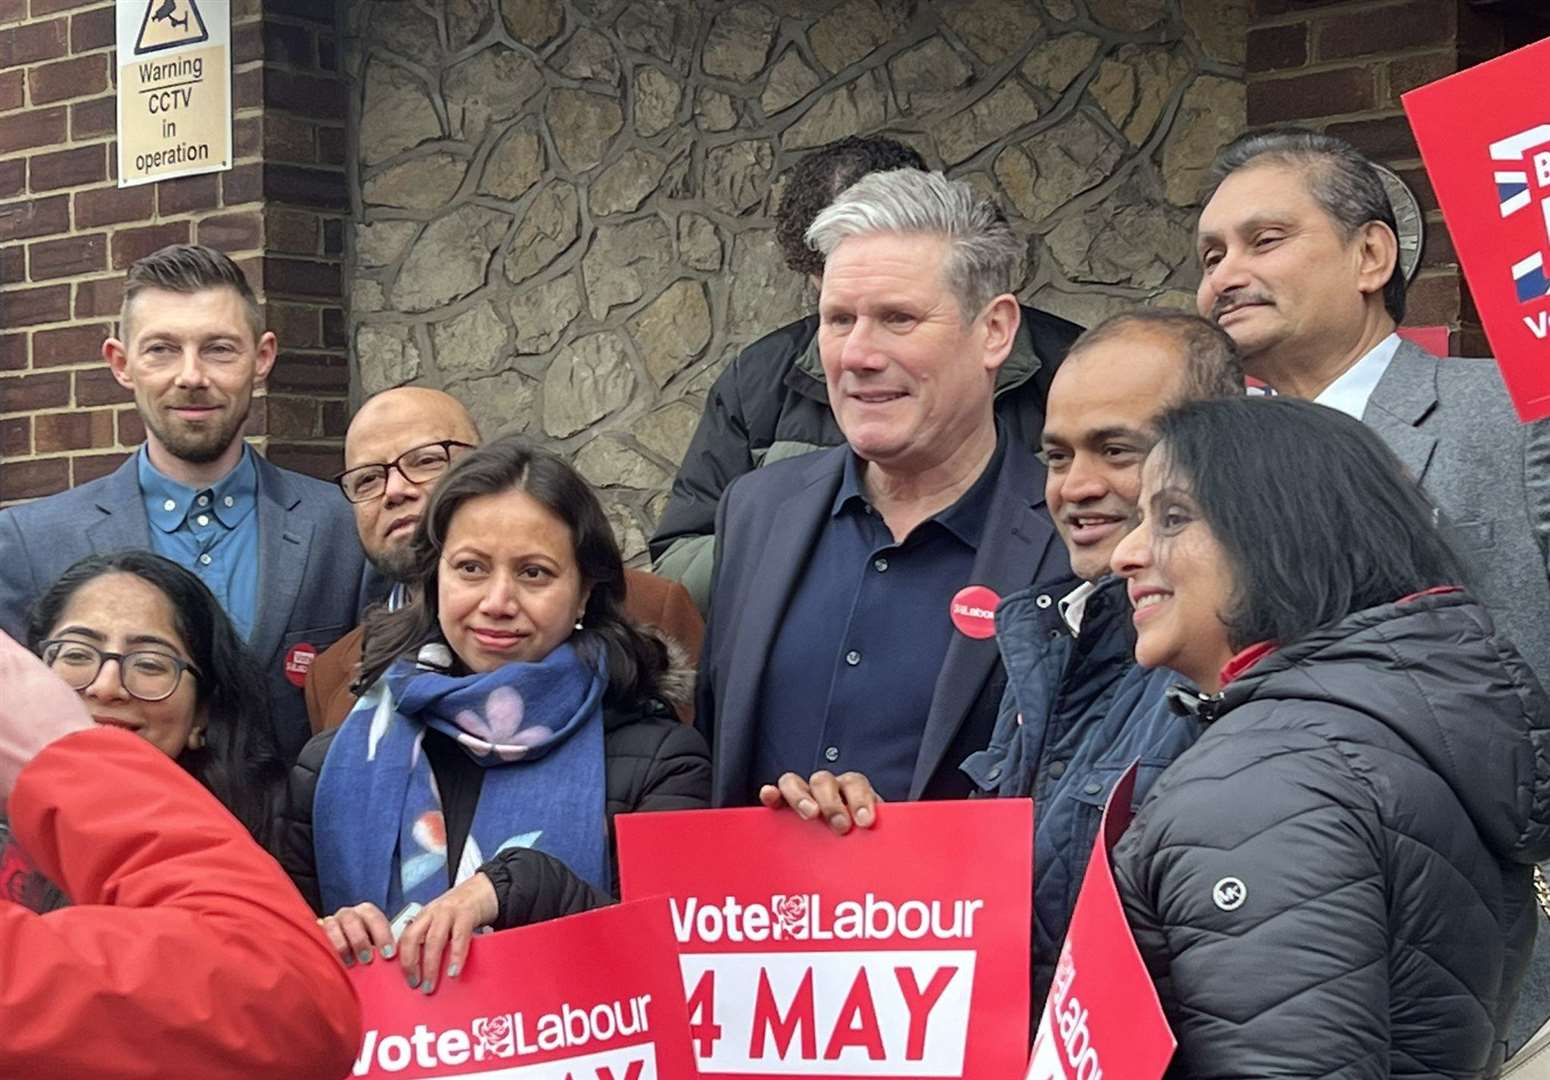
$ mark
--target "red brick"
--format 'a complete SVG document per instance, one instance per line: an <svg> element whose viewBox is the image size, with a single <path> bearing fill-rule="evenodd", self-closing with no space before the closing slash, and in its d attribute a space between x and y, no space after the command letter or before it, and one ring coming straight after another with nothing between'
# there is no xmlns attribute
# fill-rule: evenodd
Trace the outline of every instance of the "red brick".
<svg viewBox="0 0 1550 1080"><path fill-rule="evenodd" d="M34 17L47 14L52 14L77 8L81 8L90 6L99 0L31 0L31 12Z"/></svg>
<svg viewBox="0 0 1550 1080"><path fill-rule="evenodd" d="M135 408L131 407L118 410L117 415L117 439L119 445L128 446L136 446L145 441L145 429L143 421Z"/></svg>
<svg viewBox="0 0 1550 1080"><path fill-rule="evenodd" d="M122 452L116 453L84 455L70 459L72 467L72 484L77 486L110 474L118 468L130 455Z"/></svg>
<svg viewBox="0 0 1550 1080"><path fill-rule="evenodd" d="M346 327L343 310L339 308L324 308L322 312L321 322L322 328L322 339L325 346L335 348L342 348L348 346L348 331Z"/></svg>
<svg viewBox="0 0 1550 1080"><path fill-rule="evenodd" d="M264 194L271 200L311 208L348 212L349 204L345 174L340 171L304 168L283 164L266 164L264 172Z"/></svg>
<svg viewBox="0 0 1550 1080"><path fill-rule="evenodd" d="M1375 119L1334 123L1326 127L1327 133L1347 140L1368 156L1387 164L1397 161L1417 160L1419 156L1409 124L1403 115Z"/></svg>
<svg viewBox="0 0 1550 1080"><path fill-rule="evenodd" d="M316 158L314 125L303 119L271 111L265 117L263 123L263 154L266 162L284 161L310 163Z"/></svg>
<svg viewBox="0 0 1550 1080"><path fill-rule="evenodd" d="M68 54L68 19L59 18L44 22L29 23L0 33L0 69L60 58Z"/></svg>
<svg viewBox="0 0 1550 1080"><path fill-rule="evenodd" d="M220 215L203 219L196 224L198 243L228 252L260 249L263 245L263 216L256 211Z"/></svg>
<svg viewBox="0 0 1550 1080"><path fill-rule="evenodd" d="M235 72L232 77L232 101L235 109L263 106L263 68L254 68L246 71Z"/></svg>
<svg viewBox="0 0 1550 1080"><path fill-rule="evenodd" d="M38 453L45 453L113 447L115 438L114 413L109 409L45 414L34 417L34 436Z"/></svg>
<svg viewBox="0 0 1550 1080"><path fill-rule="evenodd" d="M319 126L317 130L317 159L320 164L344 167L347 161L346 129L339 127Z"/></svg>
<svg viewBox="0 0 1550 1080"><path fill-rule="evenodd" d="M262 150L263 123L260 117L251 116L235 119L233 125L233 155L237 159L258 156Z"/></svg>
<svg viewBox="0 0 1550 1080"><path fill-rule="evenodd" d="M267 307L268 325L283 346L288 349L316 348L322 345L321 325L318 309L311 306L277 302L271 302Z"/></svg>
<svg viewBox="0 0 1550 1080"><path fill-rule="evenodd" d="M96 323L34 332L32 344L33 366L39 368L81 364L101 360L101 345L111 332L111 325Z"/></svg>
<svg viewBox="0 0 1550 1080"><path fill-rule="evenodd" d="M1316 55L1320 60L1343 59L1377 53L1397 52L1420 46L1442 44L1453 40L1456 28L1455 5L1434 0L1408 0L1408 2L1380 7L1364 3L1362 10L1328 14L1316 24Z"/></svg>
<svg viewBox="0 0 1550 1080"><path fill-rule="evenodd" d="M284 16L300 21L312 22L328 27L333 27L333 12L327 5L320 5L314 0L264 0L263 9L266 16Z"/></svg>
<svg viewBox="0 0 1550 1080"><path fill-rule="evenodd" d="M24 110L7 115L0 125L0 155L37 147L62 143L66 141L67 111L64 106L53 106L48 108Z"/></svg>
<svg viewBox="0 0 1550 1080"><path fill-rule="evenodd" d="M263 195L263 167L255 163L235 167L221 174L222 178L222 200L224 205L230 207L245 203L259 201Z"/></svg>
<svg viewBox="0 0 1550 1080"><path fill-rule="evenodd" d="M342 438L346 434L351 416L348 400L324 400L322 404L322 428L324 436Z"/></svg>
<svg viewBox="0 0 1550 1080"><path fill-rule="evenodd" d="M116 319L122 307L124 280L121 274L106 278L100 278L77 282L75 288L74 317L78 319L97 317L112 317Z"/></svg>
<svg viewBox="0 0 1550 1080"><path fill-rule="evenodd" d="M1247 122L1251 127L1283 121L1344 114L1369 110L1375 105L1374 78L1370 69L1354 66L1282 78L1251 82L1247 89Z"/></svg>
<svg viewBox="0 0 1550 1080"><path fill-rule="evenodd" d="M1458 321L1461 312L1460 279L1456 269L1420 274L1410 283L1407 294L1405 325L1452 325Z"/></svg>
<svg viewBox="0 0 1550 1080"><path fill-rule="evenodd" d="M341 295L341 269L338 264L288 258L266 257L264 261L264 280L267 292L272 295L310 296L337 300Z"/></svg>
<svg viewBox="0 0 1550 1080"><path fill-rule="evenodd" d="M43 409L64 407L70 405L70 376L66 373L47 373L43 374L27 374L0 378L0 413L34 412Z"/></svg>
<svg viewBox="0 0 1550 1080"><path fill-rule="evenodd" d="M32 104L46 104L71 98L82 97L108 89L108 58L106 54L97 53L34 67L28 73L28 82Z"/></svg>
<svg viewBox="0 0 1550 1080"><path fill-rule="evenodd" d="M319 408L314 398L268 395L267 400L267 434L274 436L286 436L294 438L311 438L316 436L320 428Z"/></svg>
<svg viewBox="0 0 1550 1080"><path fill-rule="evenodd" d="M25 250L23 245L18 244L13 246L0 249L0 286L20 284L26 280Z"/></svg>
<svg viewBox="0 0 1550 1080"><path fill-rule="evenodd" d="M124 404L133 401L132 393L119 385L106 365L80 370L73 373L75 404L80 407Z"/></svg>
<svg viewBox="0 0 1550 1080"><path fill-rule="evenodd" d="M264 103L266 107L283 109L309 118L339 121L347 120L349 99L346 85L337 77L304 75L288 72L283 74L271 73L264 81Z"/></svg>
<svg viewBox="0 0 1550 1080"><path fill-rule="evenodd" d="M4 313L4 324L11 328L66 320L69 316L70 303L69 299L70 287L67 283L36 288L11 290L0 294L0 308Z"/></svg>
<svg viewBox="0 0 1550 1080"><path fill-rule="evenodd" d="M323 220L323 253L327 256L343 258L344 253L344 224L342 220L335 218L329 218Z"/></svg>
<svg viewBox="0 0 1550 1080"><path fill-rule="evenodd" d="M20 70L0 73L0 111L8 111L21 108L25 102L24 91L24 73Z"/></svg>
<svg viewBox="0 0 1550 1080"><path fill-rule="evenodd" d="M118 230L112 238L112 266L116 269L125 269L138 260L168 245L189 243L191 233L190 223L186 221Z"/></svg>
<svg viewBox="0 0 1550 1080"><path fill-rule="evenodd" d="M333 35L320 33L317 40L317 65L320 70L336 74L340 69L340 55L337 40Z"/></svg>
<svg viewBox="0 0 1550 1080"><path fill-rule="evenodd" d="M1428 222L1423 245L1421 265L1423 269L1458 266L1458 257L1449 232L1444 224Z"/></svg>
<svg viewBox="0 0 1550 1080"><path fill-rule="evenodd" d="M303 27L269 21L262 24L262 56L266 61L292 67L309 68L314 66L314 52L311 32Z"/></svg>
<svg viewBox="0 0 1550 1080"><path fill-rule="evenodd" d="M1301 66L1308 61L1308 24L1301 22L1279 26L1254 28L1249 30L1246 39L1247 71L1257 73Z"/></svg>
<svg viewBox="0 0 1550 1080"><path fill-rule="evenodd" d="M13 334L0 334L0 371L20 370L26 367L28 361L27 336L24 332Z"/></svg>
<svg viewBox="0 0 1550 1080"><path fill-rule="evenodd" d="M30 416L0 421L0 459L26 457L32 453L32 426Z"/></svg>
<svg viewBox="0 0 1550 1080"><path fill-rule="evenodd" d="M106 145L100 143L34 156L29 161L29 187L35 192L78 186L106 180Z"/></svg>
<svg viewBox="0 0 1550 1080"><path fill-rule="evenodd" d="M21 21L26 15L27 0L0 0L0 26Z"/></svg>
<svg viewBox="0 0 1550 1080"><path fill-rule="evenodd" d="M1458 69L1457 56L1449 50L1392 60L1388 65L1389 104L1398 106L1402 94L1453 73Z"/></svg>
<svg viewBox="0 0 1550 1080"><path fill-rule="evenodd" d="M65 490L69 481L69 458L52 458L27 460L0 464L0 499L7 500L38 498Z"/></svg>
<svg viewBox="0 0 1550 1080"><path fill-rule="evenodd" d="M57 195L37 199L17 201L0 205L0 242L66 232L69 228L69 195Z"/></svg>
<svg viewBox="0 0 1550 1080"><path fill-rule="evenodd" d="M277 208L270 208L265 215L267 247L272 252L312 255L317 254L319 249L319 217L309 212Z"/></svg>
<svg viewBox="0 0 1550 1080"><path fill-rule="evenodd" d="M106 48L115 44L116 28L114 6L108 6L77 14L72 17L70 25L70 42L72 52L77 54L100 48Z"/></svg>
<svg viewBox="0 0 1550 1080"><path fill-rule="evenodd" d="M271 443L266 458L274 464L325 480L343 469L342 447L307 443Z"/></svg>
<svg viewBox="0 0 1550 1080"><path fill-rule="evenodd" d="M214 208L220 205L218 174L206 174L163 181L154 185L157 189L158 210L161 215L170 215Z"/></svg>
<svg viewBox="0 0 1550 1080"><path fill-rule="evenodd" d="M78 141L89 138L110 135L116 133L116 98L112 95L70 105L70 124L71 138Z"/></svg>
<svg viewBox="0 0 1550 1080"><path fill-rule="evenodd" d="M79 228L148 220L154 212L155 185L147 184L127 188L107 187L77 192L73 195L75 224Z"/></svg>
<svg viewBox="0 0 1550 1080"><path fill-rule="evenodd" d="M267 434L268 415L270 399L269 394L252 398L251 406L241 432L243 438L261 437Z"/></svg>
<svg viewBox="0 0 1550 1080"><path fill-rule="evenodd" d="M319 354L298 355L291 353L283 353L272 370L268 380L270 393L314 393L342 394L348 392L349 386L348 362L343 355ZM280 342L282 350L286 343Z"/></svg>
<svg viewBox="0 0 1550 1080"><path fill-rule="evenodd" d="M260 21L231 27L231 53L233 65L238 65L263 60L263 25Z"/></svg>
<svg viewBox="0 0 1550 1080"><path fill-rule="evenodd" d="M28 245L29 274L34 282L106 270L107 238L104 233L91 233L62 239L36 242Z"/></svg>
<svg viewBox="0 0 1550 1080"><path fill-rule="evenodd" d="M0 198L9 198L24 192L26 187L26 160L22 158L5 161L0 161Z"/></svg>

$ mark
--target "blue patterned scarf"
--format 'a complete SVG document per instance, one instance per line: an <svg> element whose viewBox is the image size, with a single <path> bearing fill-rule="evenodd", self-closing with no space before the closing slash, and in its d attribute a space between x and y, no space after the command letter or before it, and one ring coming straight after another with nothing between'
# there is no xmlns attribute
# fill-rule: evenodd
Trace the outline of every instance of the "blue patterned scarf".
<svg viewBox="0 0 1550 1080"><path fill-rule="evenodd" d="M475 814L453 881L462 882L498 851L517 846L537 848L561 860L580 877L602 890L610 889L605 813L602 699L607 677L600 658L594 671L567 642L536 663L514 662L488 673L459 676L443 674L452 657L444 644L423 647L417 663L398 660L357 703L342 725L327 754L314 799L314 844L319 885L325 912L369 900L391 917L409 901L427 903L447 890L447 838L440 795L422 745L427 727L450 735L474 760L486 768Z"/></svg>

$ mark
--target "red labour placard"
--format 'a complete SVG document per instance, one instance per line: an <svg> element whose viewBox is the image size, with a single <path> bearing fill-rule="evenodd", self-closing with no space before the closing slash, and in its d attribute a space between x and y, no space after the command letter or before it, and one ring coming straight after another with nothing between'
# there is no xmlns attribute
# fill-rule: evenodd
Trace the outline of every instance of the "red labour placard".
<svg viewBox="0 0 1550 1080"><path fill-rule="evenodd" d="M678 1080L697 1076L687 1031L687 1020L666 904L659 901L614 906L568 918L475 938L464 972L454 979L443 978L433 996L409 989L397 961L378 960L353 968L350 974L362 1001L365 1036L352 1076L375 1078L483 1077L489 1080Z"/></svg>
<svg viewBox="0 0 1550 1080"><path fill-rule="evenodd" d="M1542 75L1550 59L1550 38L1404 94L1402 100L1488 338L1520 419L1528 421L1550 416L1550 268L1545 264L1550 247L1550 94Z"/></svg>
<svg viewBox="0 0 1550 1080"><path fill-rule="evenodd" d="M668 895L689 1006L691 1036L703 1077L745 1080L796 1076L829 1078L924 1077L990 1080L1019 1075L1027 1060L1032 874L1032 805L1027 799L888 805L881 808L875 827L840 837L792 812L755 809L624 815L617 819L622 892L628 898Z"/></svg>
<svg viewBox="0 0 1550 1080"><path fill-rule="evenodd" d="M1133 764L1111 792L1035 1039L1027 1080L1097 1080L1105 1076L1121 1080L1156 1080L1163 1075L1176 1046L1150 978L1135 945L1114 882L1108 855L1130 822L1136 768Z"/></svg>

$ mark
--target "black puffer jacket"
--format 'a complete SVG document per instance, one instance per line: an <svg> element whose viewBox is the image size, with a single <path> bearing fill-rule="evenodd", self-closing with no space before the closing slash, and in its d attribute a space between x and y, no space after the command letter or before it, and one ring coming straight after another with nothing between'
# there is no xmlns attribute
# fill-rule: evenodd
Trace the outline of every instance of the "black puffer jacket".
<svg viewBox="0 0 1550 1080"><path fill-rule="evenodd" d="M1115 852L1116 882L1180 1045L1170 1077L1476 1078L1493 1076L1502 1062L1506 1025L1533 943L1532 863L1550 856L1550 703L1521 659L1492 630L1488 614L1460 590L1367 609L1268 656L1223 689L1207 732L1165 772Z"/></svg>
<svg viewBox="0 0 1550 1080"><path fill-rule="evenodd" d="M605 790L611 861L614 865L614 815L636 811L697 809L709 807L710 759L703 737L679 721L666 703L652 698L633 711L605 710ZM612 902L551 855L532 849L508 849L480 867L495 884L501 912L495 928L506 929L583 911ZM322 915L313 844L312 812L317 781L337 728L318 734L307 743L291 773L286 809L275 829L278 859L314 910ZM425 745L442 795L448 840L449 866L456 867L476 806L484 769L438 732L428 732Z"/></svg>

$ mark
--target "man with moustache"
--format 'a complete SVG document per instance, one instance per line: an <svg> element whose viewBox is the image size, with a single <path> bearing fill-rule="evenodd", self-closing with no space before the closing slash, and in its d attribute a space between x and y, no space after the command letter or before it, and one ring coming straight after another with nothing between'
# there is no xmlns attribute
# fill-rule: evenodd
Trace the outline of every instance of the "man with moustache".
<svg viewBox="0 0 1550 1080"><path fill-rule="evenodd" d="M369 562L392 586L385 602L393 609L404 601L402 582L410 576L409 542L428 505L435 485L461 452L482 442L476 422L459 399L437 389L409 386L383 391L368 399L354 417L345 436L345 470L334 479L352 507L360 541ZM701 645L703 624L687 591L678 584L641 571L626 569L626 613L637 622L655 626L692 663ZM361 655L364 627L357 627L319 656L306 677L305 695L313 733L339 726L357 698L353 684Z"/></svg>
<svg viewBox="0 0 1550 1080"><path fill-rule="evenodd" d="M699 724L712 736L714 804L748 805L786 772L803 779L817 771L865 774L888 799L940 798L967 794L972 784L956 765L988 741L1005 681L979 609L994 595L1035 586L1049 599L1071 588L1070 568L1043 506L1044 471L1031 449L998 424L993 410L997 373L1016 341L1021 309L1007 287L1023 247L993 203L943 174L901 169L865 175L818 215L806 236L825 259L819 306L818 345L831 408L846 443L746 473L728 488L717 513L718 546L698 698Z"/></svg>
<svg viewBox="0 0 1550 1080"><path fill-rule="evenodd" d="M0 629L20 639L31 603L68 567L86 554L145 547L195 572L220 600L266 673L277 746L292 760L310 733L300 684L310 661L355 624L362 602L364 560L347 508L327 483L270 464L241 438L255 386L266 378L276 360L277 338L263 329L257 301L240 268L221 252L198 245L174 245L139 260L128 272L119 334L103 343L103 354L116 380L132 393L146 432L146 443L115 472L78 488L0 512Z"/></svg>

